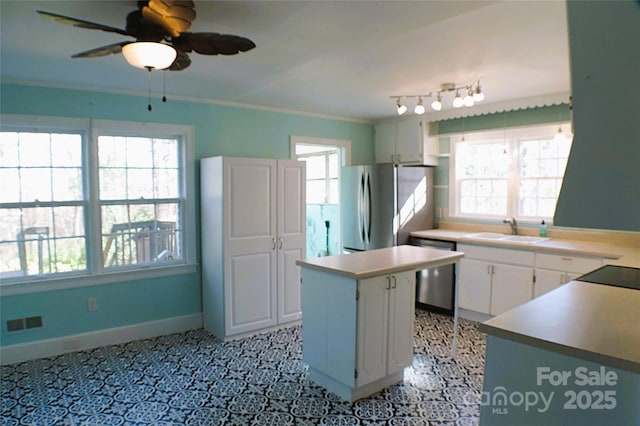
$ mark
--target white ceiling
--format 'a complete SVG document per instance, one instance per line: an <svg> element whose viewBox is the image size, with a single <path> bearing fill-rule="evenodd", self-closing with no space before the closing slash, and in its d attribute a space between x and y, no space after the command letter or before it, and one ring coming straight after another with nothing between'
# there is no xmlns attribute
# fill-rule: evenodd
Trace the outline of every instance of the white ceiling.
<svg viewBox="0 0 640 426"><path fill-rule="evenodd" d="M190 31L208 31L241 35L252 39L258 46L251 51L234 56L207 56L192 54L192 65L183 71L167 73L166 85L169 98L198 98L370 121L394 116L395 108L390 96L428 93L448 81L464 86L479 78L487 99L478 106L453 111L448 100L440 117L499 110L511 105L532 106L566 99L570 89L566 6L564 0L536 1L201 1L195 0L198 15ZM127 39L116 34L67 26L44 19L35 12L39 9L124 29L126 14L136 8L136 1L25 1L1 0L0 4L1 74L3 80L45 82L60 86L146 94L147 72L127 66L121 55L90 59L71 59L72 54ZM162 73L153 73L152 88L157 93L162 90Z"/></svg>

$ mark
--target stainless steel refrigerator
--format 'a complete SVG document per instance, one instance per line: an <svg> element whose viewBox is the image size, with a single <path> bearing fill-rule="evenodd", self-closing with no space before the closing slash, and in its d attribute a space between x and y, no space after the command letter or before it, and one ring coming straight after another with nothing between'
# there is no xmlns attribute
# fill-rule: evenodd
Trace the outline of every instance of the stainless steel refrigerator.
<svg viewBox="0 0 640 426"><path fill-rule="evenodd" d="M398 245L407 244L409 239L409 233L415 230L432 229L434 216L433 187L433 167L406 167L389 164L373 165L343 167L341 171L341 205L343 248L345 252L361 251Z"/></svg>

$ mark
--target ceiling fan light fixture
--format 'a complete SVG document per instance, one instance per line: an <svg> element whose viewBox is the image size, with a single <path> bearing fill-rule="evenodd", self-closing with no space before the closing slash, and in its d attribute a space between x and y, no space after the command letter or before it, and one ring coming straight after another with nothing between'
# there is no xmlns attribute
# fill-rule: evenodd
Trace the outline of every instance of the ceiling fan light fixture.
<svg viewBox="0 0 640 426"><path fill-rule="evenodd" d="M176 49L166 44L157 42L133 42L122 47L122 53L128 63L135 67L150 70L161 70L170 67L173 63L177 55Z"/></svg>

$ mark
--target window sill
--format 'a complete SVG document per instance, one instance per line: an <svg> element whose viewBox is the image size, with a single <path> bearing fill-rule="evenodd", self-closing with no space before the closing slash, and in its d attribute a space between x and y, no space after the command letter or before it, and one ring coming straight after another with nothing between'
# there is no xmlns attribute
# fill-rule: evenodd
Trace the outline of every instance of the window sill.
<svg viewBox="0 0 640 426"><path fill-rule="evenodd" d="M187 265L179 265L135 270L112 272L100 274L43 279L37 276L32 276L32 281L9 283L2 283L0 286L0 296L9 296L41 292L93 286L116 283L157 278L170 276L192 274L198 271L197 263Z"/></svg>

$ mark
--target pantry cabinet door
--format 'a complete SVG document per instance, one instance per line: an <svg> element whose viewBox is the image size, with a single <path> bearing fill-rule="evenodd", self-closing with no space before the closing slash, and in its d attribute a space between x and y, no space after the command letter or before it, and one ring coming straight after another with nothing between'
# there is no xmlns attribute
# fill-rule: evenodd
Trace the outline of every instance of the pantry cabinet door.
<svg viewBox="0 0 640 426"><path fill-rule="evenodd" d="M305 162L290 160L280 160L278 161L277 222L278 236L277 240L278 260L278 323L285 323L301 319L301 302L300 267L296 265L296 261L305 258L306 246L306 187Z"/></svg>
<svg viewBox="0 0 640 426"><path fill-rule="evenodd" d="M228 159L225 169L225 187L223 203L225 207L225 281L225 323L226 335L232 335L277 325L277 310L276 287L277 269L275 244L276 226L276 160L242 159Z"/></svg>

